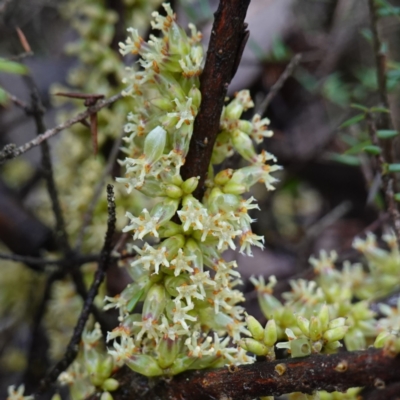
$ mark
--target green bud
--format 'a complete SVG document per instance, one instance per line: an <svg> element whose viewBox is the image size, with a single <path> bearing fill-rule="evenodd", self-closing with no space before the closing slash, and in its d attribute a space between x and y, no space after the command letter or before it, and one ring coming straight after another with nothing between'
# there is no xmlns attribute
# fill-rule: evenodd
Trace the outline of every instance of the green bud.
<svg viewBox="0 0 400 400"><path fill-rule="evenodd" d="M251 338L245 338L240 341L239 344L242 348L258 356L263 356L267 354L269 350L268 347L258 341Z"/></svg>
<svg viewBox="0 0 400 400"><path fill-rule="evenodd" d="M239 130L247 134L249 134L252 132L253 128L253 123L247 120L239 120L237 125Z"/></svg>
<svg viewBox="0 0 400 400"><path fill-rule="evenodd" d="M248 135L243 132L239 130L235 130L232 135L232 143L236 150L245 160L250 161L254 160L256 156L256 153L251 139Z"/></svg>
<svg viewBox="0 0 400 400"><path fill-rule="evenodd" d="M166 132L161 126L157 126L146 136L144 144L144 153L148 162L152 164L160 158L163 153L165 147L166 141Z"/></svg>
<svg viewBox="0 0 400 400"><path fill-rule="evenodd" d="M190 370L197 369L211 368L213 365L220 357L214 354L215 355L209 355L197 358L195 358L193 363L191 364L189 368Z"/></svg>
<svg viewBox="0 0 400 400"><path fill-rule="evenodd" d="M186 195L189 194L193 193L195 189L196 189L198 185L199 179L198 177L192 177L183 182L183 183L181 187L183 191Z"/></svg>
<svg viewBox="0 0 400 400"><path fill-rule="evenodd" d="M194 358L187 356L180 356L175 360L173 364L167 371L170 375L175 375L185 371L188 370L195 360Z"/></svg>
<svg viewBox="0 0 400 400"><path fill-rule="evenodd" d="M107 391L105 393L104 391L101 395L100 400L113 400L113 396Z"/></svg>
<svg viewBox="0 0 400 400"><path fill-rule="evenodd" d="M263 339L264 335L264 329L260 323L252 316L247 314L246 319L247 326L254 339L259 341Z"/></svg>
<svg viewBox="0 0 400 400"><path fill-rule="evenodd" d="M218 185L222 186L228 183L228 182L231 178L233 174L233 169L226 169L222 171L221 171L215 175L214 181L216 185Z"/></svg>
<svg viewBox="0 0 400 400"><path fill-rule="evenodd" d="M241 116L243 112L243 105L234 100L233 100L225 107L224 114L226 118L233 119L239 119Z"/></svg>
<svg viewBox="0 0 400 400"><path fill-rule="evenodd" d="M158 231L160 238L165 238L184 233L183 232L182 225L176 223L171 221L166 221L168 222L164 222L159 228Z"/></svg>
<svg viewBox="0 0 400 400"><path fill-rule="evenodd" d="M165 193L163 189L162 190L161 182L152 177L146 177L143 184L140 189L139 191L145 195L149 197L160 197L165 196Z"/></svg>
<svg viewBox="0 0 400 400"><path fill-rule="evenodd" d="M150 100L150 103L164 111L170 112L174 107L174 105L170 99L159 97L160 98L155 98Z"/></svg>
<svg viewBox="0 0 400 400"><path fill-rule="evenodd" d="M318 314L318 318L320 322L322 332L324 332L328 329L330 318L329 312L329 308L325 303L321 308Z"/></svg>
<svg viewBox="0 0 400 400"><path fill-rule="evenodd" d="M157 361L160 367L164 369L170 367L174 362L179 352L181 345L182 340L177 338L173 340L168 337L169 336L164 336L159 342L157 349L158 353Z"/></svg>
<svg viewBox="0 0 400 400"><path fill-rule="evenodd" d="M261 309L266 318L272 318L274 315L275 311L282 307L281 303L276 297L271 294L264 292L258 292L258 298Z"/></svg>
<svg viewBox="0 0 400 400"><path fill-rule="evenodd" d="M178 253L179 249L183 247L185 243L185 238L186 237L181 234L177 234L179 235L175 235L168 238L162 242L162 246L166 248L167 252L167 258L169 261L176 257Z"/></svg>
<svg viewBox="0 0 400 400"><path fill-rule="evenodd" d="M246 192L247 191L247 187L245 185L228 182L222 189L224 193L226 193L236 195L240 195Z"/></svg>
<svg viewBox="0 0 400 400"><path fill-rule="evenodd" d="M346 325L345 324L346 319L341 317L339 318L334 319L328 323L328 329L333 329L339 327Z"/></svg>
<svg viewBox="0 0 400 400"><path fill-rule="evenodd" d="M193 85L188 94L188 97L192 98L192 105L196 107L197 109L200 107L201 101L201 92L197 87Z"/></svg>
<svg viewBox="0 0 400 400"><path fill-rule="evenodd" d="M340 340L342 340L346 334L348 330L348 326L340 326L335 328L327 330L324 334L323 337L327 342L332 342Z"/></svg>
<svg viewBox="0 0 400 400"><path fill-rule="evenodd" d="M365 336L361 330L352 328L344 337L344 342L348 351L353 351L366 349L367 345ZM334 329L347 328L348 330L348 327L339 327Z"/></svg>
<svg viewBox="0 0 400 400"><path fill-rule="evenodd" d="M240 197L236 195L232 194L223 194L215 200L218 206L218 208L226 212L235 211L240 207Z"/></svg>
<svg viewBox="0 0 400 400"><path fill-rule="evenodd" d="M175 199L179 199L183 196L183 192L181 188L172 184L169 184L164 186L164 190L166 195L171 198Z"/></svg>
<svg viewBox="0 0 400 400"><path fill-rule="evenodd" d="M296 320L297 324L301 331L305 336L309 337L310 333L309 329L310 325L310 321L307 319L299 315L297 315Z"/></svg>
<svg viewBox="0 0 400 400"><path fill-rule="evenodd" d="M138 373L150 377L159 376L163 374L162 370L155 359L149 355L143 354L136 354L138 355L133 355L126 359L125 358L125 363L129 368Z"/></svg>
<svg viewBox="0 0 400 400"><path fill-rule="evenodd" d="M300 339L295 339L291 341L290 342L291 356L294 357L303 357L311 354L312 351L310 342L308 338L298 338Z"/></svg>
<svg viewBox="0 0 400 400"><path fill-rule="evenodd" d="M317 317L313 316L310 318L309 331L309 336L312 341L316 341L321 339L322 335L322 332L320 320Z"/></svg>
<svg viewBox="0 0 400 400"><path fill-rule="evenodd" d="M184 249L185 254L192 255L196 257L193 262L193 267L199 270L199 271L203 271L203 254L196 240L192 238L190 238L186 241Z"/></svg>
<svg viewBox="0 0 400 400"><path fill-rule="evenodd" d="M97 370L97 375L103 379L105 379L109 377L113 371L114 365L113 357L109 355L107 355L105 359L100 362L99 362Z"/></svg>
<svg viewBox="0 0 400 400"><path fill-rule="evenodd" d="M380 348L384 347L385 344L388 339L392 336L389 332L385 331L381 332L380 332L375 340L374 345L375 348Z"/></svg>
<svg viewBox="0 0 400 400"><path fill-rule="evenodd" d="M150 213L151 216L157 218L160 225L171 219L175 214L178 208L179 204L179 200L173 199L165 199L161 202L156 204L152 209Z"/></svg>
<svg viewBox="0 0 400 400"><path fill-rule="evenodd" d="M166 300L165 287L161 284L153 284L147 294L143 305L143 309L142 314L144 318L152 317L156 321L163 311L165 306Z"/></svg>
<svg viewBox="0 0 400 400"><path fill-rule="evenodd" d="M52 397L51 400L62 400L62 399L59 393L55 393Z"/></svg>
<svg viewBox="0 0 400 400"><path fill-rule="evenodd" d="M189 276L185 274L182 274L176 277L172 275L173 276L167 276L164 281L164 284L167 291L170 295L175 297L179 295L179 293L176 288L188 283L189 281Z"/></svg>
<svg viewBox="0 0 400 400"><path fill-rule="evenodd" d="M116 379L110 378L104 381L102 385L102 389L106 391L113 391L117 390L119 386L119 382Z"/></svg>
<svg viewBox="0 0 400 400"><path fill-rule="evenodd" d="M277 341L277 330L276 323L274 319L270 319L265 326L263 340L264 344L269 347L273 347L274 345Z"/></svg>

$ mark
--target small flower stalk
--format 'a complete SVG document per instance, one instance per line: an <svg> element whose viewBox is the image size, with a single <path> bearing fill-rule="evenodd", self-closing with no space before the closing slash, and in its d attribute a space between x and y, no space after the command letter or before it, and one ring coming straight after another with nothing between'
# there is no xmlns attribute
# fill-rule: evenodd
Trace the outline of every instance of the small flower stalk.
<svg viewBox="0 0 400 400"><path fill-rule="evenodd" d="M216 367L231 364L251 363L255 359L244 350L256 346L249 338L238 347L242 334L250 335L244 316L244 309L238 304L244 300L243 294L236 287L242 283L236 262L226 262L221 255L229 247L252 256L251 246L263 247L263 238L252 233L248 211L258 207L253 197L245 199L241 196L257 182L263 182L270 191L277 179L271 174L279 169L272 155L264 151L258 154L253 146L273 134L267 130L268 120L255 116L252 121L240 120L242 113L254 105L247 91L242 91L225 107L221 116L220 131L213 151L204 199L197 199L192 195L198 184L199 176L183 181L179 169L184 165L193 131L193 124L201 102L199 79L203 66L203 50L200 44L201 34L190 24L190 36L176 23L176 17L169 4L163 4L166 16L153 12L152 28L161 31L160 38L152 35L146 43L135 29L129 29L130 37L120 45L122 55L133 54L139 56L139 69L128 68L125 96L131 96L134 106L128 117L123 150L127 156L121 162L126 174L117 180L126 186L128 192L136 190L152 199L153 207L144 209L139 215L127 214L129 221L123 231L132 233L133 240L142 240L142 244L132 245L137 254L127 267L133 281L119 296L107 299L106 309L116 307L119 311L121 325L108 334L109 352L117 365L125 364L133 370L147 376L174 375L186 370ZM214 176L212 165L219 164L233 154L235 150L250 164L237 170L226 169ZM261 328L260 344L264 352L273 356L274 333L270 323L266 333ZM142 313L135 313L135 306L143 301Z"/></svg>

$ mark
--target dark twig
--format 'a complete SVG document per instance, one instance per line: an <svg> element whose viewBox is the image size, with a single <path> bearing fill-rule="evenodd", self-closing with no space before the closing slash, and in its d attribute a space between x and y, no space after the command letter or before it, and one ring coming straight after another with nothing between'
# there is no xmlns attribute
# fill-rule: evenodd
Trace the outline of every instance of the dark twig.
<svg viewBox="0 0 400 400"><path fill-rule="evenodd" d="M54 136L61 131L77 123L85 120L89 117L92 112L97 112L103 108L108 107L116 101L122 98L122 94L120 93L113 96L106 100L100 101L96 105L85 111L51 129L47 130L32 140L18 147L13 144L9 144L5 146L0 152L0 165L4 163L7 159L11 159L16 157L26 152L34 147L39 145L43 142Z"/></svg>
<svg viewBox="0 0 400 400"><path fill-rule="evenodd" d="M115 204L113 186L108 184L107 189L108 213L109 217L108 219L107 230L99 264L87 296L82 310L74 330L73 335L68 345L63 359L57 363L41 382L35 397L41 394L57 379L61 372L65 371L74 360L78 352L82 334L85 326L90 314L94 300L98 292L98 290L105 277L106 271L112 260L111 256L112 246L112 239L115 231L116 219Z"/></svg>
<svg viewBox="0 0 400 400"><path fill-rule="evenodd" d="M387 91L386 55L382 52L382 44L378 32L378 21L379 19L377 11L377 2L374 0L368 0L370 16L373 44L373 49L375 57L376 67L376 74L377 78L379 95L381 106L385 108L389 111L390 110ZM388 163L392 163L394 159L393 146L393 139L388 139L379 144L384 150L385 158ZM378 124L378 129L390 129L392 124L390 117L390 113L380 113Z"/></svg>
<svg viewBox="0 0 400 400"><path fill-rule="evenodd" d="M271 88L269 92L265 98L257 108L256 113L263 116L271 102L287 80L293 73L296 68L299 64L302 58L302 54L296 54L292 59L278 79L275 83Z"/></svg>
<svg viewBox="0 0 400 400"><path fill-rule="evenodd" d="M394 189L393 191L394 180L392 176L387 171L387 160L385 159L385 155L381 153L376 156L377 168L381 176L382 182L382 188L384 192L388 210L388 212L391 218L394 228L398 244L400 245L400 214L394 196ZM366 116L367 125L370 138L373 145L380 147L379 140L377 134L377 130L374 119L370 113L367 113Z"/></svg>
<svg viewBox="0 0 400 400"><path fill-rule="evenodd" d="M200 79L200 87L202 95L202 100L199 112L194 122L194 129L186 161L181 171L183 179L200 176L199 185L194 193L194 197L201 198L204 192L204 185L215 141L220 128L219 122L228 86L235 73L242 54L243 49L248 37L248 33L244 21L250 0L221 0L218 9L215 14L215 20L213 26L204 69Z"/></svg>
<svg viewBox="0 0 400 400"><path fill-rule="evenodd" d="M392 357L377 349L370 349L365 351L349 352L341 352L329 355L314 355L303 358L294 358L279 360L272 362L259 362L254 364L240 366L233 369L223 368L215 370L207 370L184 373L175 377L167 382L161 379L157 382L148 382L143 376L139 376L126 368L117 373L116 377L120 383L120 389L113 393L114 400L130 399L136 398L139 392L141 400L162 400L173 399L208 400L215 399L248 400L263 396L279 396L286 393L296 392L311 393L316 390L339 391L344 391L352 387L368 387L373 388L399 381L400 357ZM97 399L96 395L92 395L89 400Z"/></svg>
<svg viewBox="0 0 400 400"><path fill-rule="evenodd" d="M13 103L17 106L24 110L27 115L30 115L31 111L31 109L29 105L27 103L20 99L16 96L6 91L5 92L6 94Z"/></svg>
<svg viewBox="0 0 400 400"><path fill-rule="evenodd" d="M111 151L109 155L107 163L100 178L99 179L93 193L93 196L85 213L83 217L83 221L81 229L78 234L75 246L75 252L78 253L80 252L86 230L89 225L91 221L93 216L94 210L101 194L105 180L110 174L118 154L121 145L122 139L125 134L124 132L114 143Z"/></svg>

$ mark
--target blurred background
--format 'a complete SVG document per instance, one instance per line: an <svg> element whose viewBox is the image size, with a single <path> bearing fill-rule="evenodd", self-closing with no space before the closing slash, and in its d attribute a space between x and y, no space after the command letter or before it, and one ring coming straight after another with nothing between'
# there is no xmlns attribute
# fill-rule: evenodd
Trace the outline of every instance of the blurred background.
<svg viewBox="0 0 400 400"><path fill-rule="evenodd" d="M378 93L368 0L252 0L246 20L249 25L250 35L239 69L229 89L229 96L242 89L249 88L256 107L246 113L249 119L257 110L270 119L274 136L260 145L275 155L284 169L277 175L279 182L274 192L267 192L260 184L252 193L258 200L261 210L253 213L256 234L265 236L265 250L254 249L254 258L248 258L232 252L226 257L238 260L244 280L248 306L253 315L261 317L253 287L248 280L251 275L276 275L279 281L278 290L287 290L289 278L310 276L308 258L322 249L338 251L340 264L345 259L358 260L351 246L354 237L365 235L366 231L382 232L388 220L379 187L380 182L370 158L362 149L370 144L360 108L380 105ZM160 9L160 1L132 0L0 0L0 58L26 65L31 79L15 70L6 73L0 62L0 102L0 148L9 143L20 145L36 136L34 119L6 98L5 90L29 104L34 81L45 111L44 121L48 129L85 109L82 101L62 99L53 95L59 90L103 94L108 97L123 90L124 63L129 66L134 59L122 59L118 52L118 43L124 40L127 27L136 26L146 39L151 32L149 24L151 11ZM49 283L54 266L0 260L0 399L9 385L24 381L31 390L49 366L62 356L82 303L69 278L60 277ZM55 174L71 243L85 254L98 253L101 247L107 219L105 199L96 196L96 186L101 189L120 173L116 161L126 115L130 106L128 98L99 113L99 154L94 156L89 127L80 124L65 130L49 141ZM59 257L54 230L55 223L44 181L39 147L3 165L0 170L0 253L34 257ZM378 25L387 72L390 110L394 129L399 125L400 35L400 0L377 0L380 19ZM182 0L171 2L181 24L195 23L207 43L217 2L205 0ZM145 205L139 194L133 200L117 187L119 230L125 225L124 208L139 212ZM129 281L123 271L115 266L109 273L101 294L116 295ZM82 265L84 281L90 282L96 263ZM26 54L16 30L17 26L24 33L33 54ZM273 88L289 65L293 66L281 89L275 93ZM94 208L85 229L81 229L91 201ZM229 166L238 167L241 161L233 156ZM264 101L272 89L274 95L266 108ZM111 312L108 319L116 321Z"/></svg>

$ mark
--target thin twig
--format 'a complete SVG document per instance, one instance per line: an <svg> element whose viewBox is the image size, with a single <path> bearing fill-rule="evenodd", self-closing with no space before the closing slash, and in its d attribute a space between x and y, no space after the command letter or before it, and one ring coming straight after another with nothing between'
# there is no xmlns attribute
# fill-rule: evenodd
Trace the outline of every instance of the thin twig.
<svg viewBox="0 0 400 400"><path fill-rule="evenodd" d="M247 26L244 21L250 0L221 0L214 21L204 69L200 79L200 87L202 98L200 109L194 121L193 133L185 163L181 171L182 177L186 179L199 176L200 180L194 195L198 199L202 198L204 191L204 185L216 137L220 129L220 118L227 89L235 73L241 58L244 47L248 38Z"/></svg>
<svg viewBox="0 0 400 400"><path fill-rule="evenodd" d="M99 264L87 296L82 310L74 330L73 335L69 343L65 354L62 360L58 362L52 370L42 380L35 397L41 394L57 379L61 372L65 371L74 360L78 352L82 334L85 326L90 314L94 300L98 292L98 290L105 277L106 271L112 261L111 255L112 247L112 241L115 230L116 221L115 202L113 189L113 185L107 185L108 216L107 230Z"/></svg>
<svg viewBox="0 0 400 400"><path fill-rule="evenodd" d="M302 54L296 54L292 59L278 79L275 83L271 88L269 92L265 98L257 108L256 113L263 116L271 102L287 80L293 73L296 68L299 64L302 58Z"/></svg>
<svg viewBox="0 0 400 400"><path fill-rule="evenodd" d="M387 171L387 160L385 159L385 155L381 153L376 156L377 167L382 179L382 188L384 192L388 210L388 212L391 218L394 228L398 244L400 245L400 215L394 195L393 184L393 177ZM374 119L370 113L366 113L366 119L367 125L370 138L373 145L380 147L379 140L377 134L377 130Z"/></svg>
<svg viewBox="0 0 400 400"><path fill-rule="evenodd" d="M97 204L103 188L104 183L107 177L110 173L112 169L119 151L123 136L126 134L124 132L114 143L113 147L108 158L107 163L99 180L94 190L92 198L86 212L83 217L83 221L82 226L78 234L75 246L75 252L78 253L80 252L82 246L85 233L91 221L93 216L94 210Z"/></svg>
<svg viewBox="0 0 400 400"><path fill-rule="evenodd" d="M98 102L96 105L85 111L66 121L51 129L47 130L32 140L18 147L13 144L9 144L5 146L0 152L0 165L4 163L6 160L14 158L41 144L43 142L54 136L61 131L75 124L85 120L89 117L91 113L96 112L112 104L116 101L122 98L122 92L113 96L106 100Z"/></svg>
<svg viewBox="0 0 400 400"><path fill-rule="evenodd" d="M24 110L27 115L30 115L31 111L31 107L24 101L20 99L16 96L3 89L11 101L17 106Z"/></svg>

